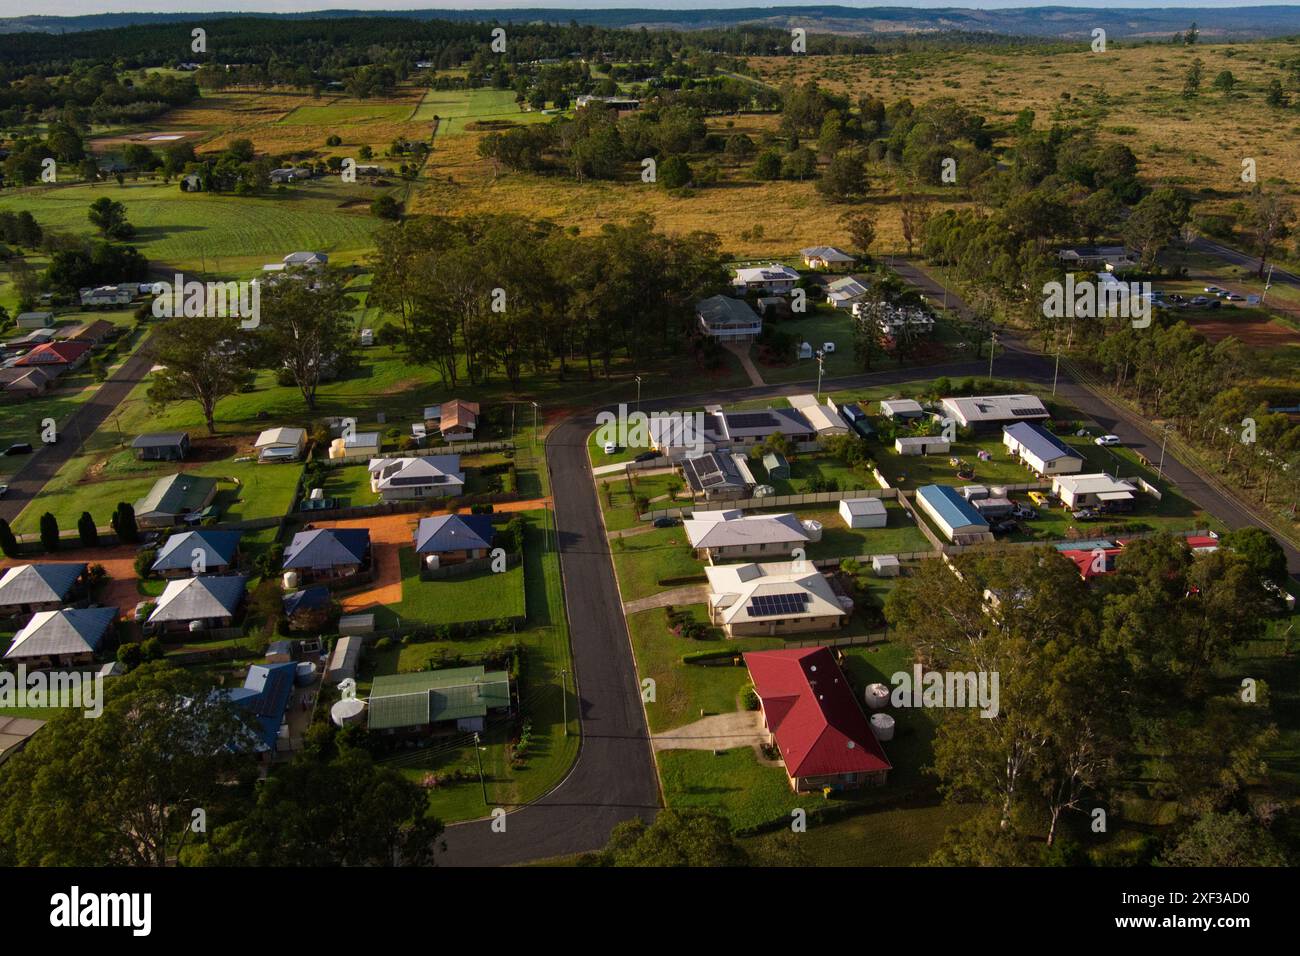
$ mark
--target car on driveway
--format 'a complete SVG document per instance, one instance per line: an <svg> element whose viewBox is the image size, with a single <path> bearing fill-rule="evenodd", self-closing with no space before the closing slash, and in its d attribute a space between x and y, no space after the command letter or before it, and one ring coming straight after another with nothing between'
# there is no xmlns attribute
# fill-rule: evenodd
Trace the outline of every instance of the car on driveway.
<svg viewBox="0 0 1300 956"><path fill-rule="evenodd" d="M1239 302L1246 301L1245 296L1235 293L1230 292L1223 296L1225 301L1234 302Z"/></svg>
<svg viewBox="0 0 1300 956"><path fill-rule="evenodd" d="M1203 291L1208 294L1217 296L1221 296L1227 294L1227 290L1217 286L1212 285L1204 287Z"/></svg>
<svg viewBox="0 0 1300 956"><path fill-rule="evenodd" d="M655 451L646 451L635 456L634 461L639 463L654 460L661 456Z"/></svg>
<svg viewBox="0 0 1300 956"><path fill-rule="evenodd" d="M1020 520L1035 520L1038 516L1037 511L1031 508L1018 504L1017 503L1010 513L1010 517Z"/></svg>
<svg viewBox="0 0 1300 956"><path fill-rule="evenodd" d="M823 343L821 351L825 354L833 354L836 350L836 346L834 342L827 341Z"/></svg>
<svg viewBox="0 0 1300 956"><path fill-rule="evenodd" d="M1094 439L1095 444L1099 446L1116 446L1121 444L1121 440L1118 435L1110 434L1105 434Z"/></svg>
<svg viewBox="0 0 1300 956"><path fill-rule="evenodd" d="M609 442L605 442L603 446L603 450L606 455L613 455L617 450L617 444L611 441Z"/></svg>
<svg viewBox="0 0 1300 956"><path fill-rule="evenodd" d="M1019 523L1015 520L1009 518L998 521L990 526L992 533L997 535L1013 533L1019 530Z"/></svg>
<svg viewBox="0 0 1300 956"><path fill-rule="evenodd" d="M6 448L3 454L6 456L12 456L32 453L33 447L31 443L27 442L18 442L12 444Z"/></svg>
<svg viewBox="0 0 1300 956"><path fill-rule="evenodd" d="M1075 520L1082 521L1088 521L1097 519L1101 516L1099 512L1091 508L1083 508L1079 510L1072 512L1072 516Z"/></svg>
<svg viewBox="0 0 1300 956"><path fill-rule="evenodd" d="M654 528L662 528L675 527L680 523L679 519L669 516L665 516L655 519L652 523Z"/></svg>

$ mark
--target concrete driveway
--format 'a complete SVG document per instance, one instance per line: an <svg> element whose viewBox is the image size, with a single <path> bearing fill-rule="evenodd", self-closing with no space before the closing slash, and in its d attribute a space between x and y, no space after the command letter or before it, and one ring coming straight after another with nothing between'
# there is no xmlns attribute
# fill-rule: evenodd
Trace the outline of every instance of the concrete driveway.
<svg viewBox="0 0 1300 956"><path fill-rule="evenodd" d="M763 727L761 711L744 711L707 716L684 726L652 736L652 744L655 750L724 750L747 746L757 748L768 741L767 734Z"/></svg>
<svg viewBox="0 0 1300 956"><path fill-rule="evenodd" d="M707 584L697 584L677 587L642 598L624 603L624 610L627 615L659 607L694 604L707 601L709 591Z"/></svg>

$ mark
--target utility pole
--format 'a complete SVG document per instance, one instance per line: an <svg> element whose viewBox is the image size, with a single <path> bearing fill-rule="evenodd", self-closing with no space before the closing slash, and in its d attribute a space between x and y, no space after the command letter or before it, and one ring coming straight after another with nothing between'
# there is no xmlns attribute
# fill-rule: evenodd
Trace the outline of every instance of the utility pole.
<svg viewBox="0 0 1300 956"><path fill-rule="evenodd" d="M1052 390L1052 395L1055 396L1057 392L1057 383L1059 372L1061 353L1061 348L1059 340L1059 330L1056 335L1057 343Z"/></svg>
<svg viewBox="0 0 1300 956"><path fill-rule="evenodd" d="M1171 426L1166 425L1163 430L1161 453L1157 473L1158 478L1163 478L1163 464L1168 435Z"/></svg>
<svg viewBox="0 0 1300 956"><path fill-rule="evenodd" d="M816 397L819 404L820 402L820 392L824 368L824 351L820 349L816 353L816 358L818 365L818 377L817 392Z"/></svg>
<svg viewBox="0 0 1300 956"><path fill-rule="evenodd" d="M635 378L637 389L636 410L639 411L641 398L641 391L642 379L640 375L636 375Z"/></svg>
<svg viewBox="0 0 1300 956"><path fill-rule="evenodd" d="M531 402L533 409L533 426L532 447L535 452L537 433L537 417L539 405L536 401Z"/></svg>
<svg viewBox="0 0 1300 956"><path fill-rule="evenodd" d="M488 799L482 765L480 741L480 733L474 732L474 743L481 786L484 805L488 805Z"/></svg>
<svg viewBox="0 0 1300 956"><path fill-rule="evenodd" d="M988 377L991 379L993 375L993 362L997 341L997 336L996 329L994 329L991 334L991 338L989 362L989 368Z"/></svg>
<svg viewBox="0 0 1300 956"><path fill-rule="evenodd" d="M511 405L512 417L512 422L510 434L511 443L514 441L516 432L515 427L517 403L512 401Z"/></svg>

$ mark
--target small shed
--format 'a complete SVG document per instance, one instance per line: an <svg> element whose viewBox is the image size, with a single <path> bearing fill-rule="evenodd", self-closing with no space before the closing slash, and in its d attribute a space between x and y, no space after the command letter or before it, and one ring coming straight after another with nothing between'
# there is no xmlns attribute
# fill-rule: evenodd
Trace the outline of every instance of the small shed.
<svg viewBox="0 0 1300 956"><path fill-rule="evenodd" d="M840 502L839 513L847 526L851 528L882 528L887 526L887 513L885 504L881 499L873 497L866 497L855 499L845 499Z"/></svg>
<svg viewBox="0 0 1300 956"><path fill-rule="evenodd" d="M190 448L190 440L187 432L171 432L148 433L137 436L131 444L137 460L164 460L177 461L184 460Z"/></svg>
<svg viewBox="0 0 1300 956"><path fill-rule="evenodd" d="M53 325L54 312L49 311L33 311L19 313L15 320L17 327L21 329L30 329L35 330L47 328Z"/></svg>
<svg viewBox="0 0 1300 956"><path fill-rule="evenodd" d="M330 658L325 680L330 683L336 684L345 679L355 679L357 667L361 654L363 639L357 636L347 636L339 639L336 643Z"/></svg>
<svg viewBox="0 0 1300 956"><path fill-rule="evenodd" d="M950 451L951 443L947 440L939 436L904 436L895 439L895 451L899 454L905 456L915 456L935 454L946 454Z"/></svg>
<svg viewBox="0 0 1300 956"><path fill-rule="evenodd" d="M973 501L973 503L980 514L987 519L994 519L1008 516L1013 510L1015 505L1008 497L987 497Z"/></svg>
<svg viewBox="0 0 1300 956"><path fill-rule="evenodd" d="M894 577L899 575L900 571L900 563L898 558L894 555L875 555L872 559L872 565L873 573L878 577Z"/></svg>
<svg viewBox="0 0 1300 956"><path fill-rule="evenodd" d="M375 627L374 613L342 616L339 621L339 631L341 635L350 636L373 634Z"/></svg>
<svg viewBox="0 0 1300 956"><path fill-rule="evenodd" d="M789 464L785 457L778 452L769 452L763 456L763 464L769 478L776 479L789 479L790 475Z"/></svg>

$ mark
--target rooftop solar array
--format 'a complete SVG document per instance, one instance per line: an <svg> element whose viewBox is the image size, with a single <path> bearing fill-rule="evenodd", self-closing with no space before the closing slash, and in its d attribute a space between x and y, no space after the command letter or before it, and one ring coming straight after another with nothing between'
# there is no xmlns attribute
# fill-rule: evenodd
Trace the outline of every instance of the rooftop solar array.
<svg viewBox="0 0 1300 956"><path fill-rule="evenodd" d="M772 617L782 615L800 614L804 612L810 599L810 595L805 592L790 592L789 593L758 595L752 597L748 609L751 616L756 617Z"/></svg>
<svg viewBox="0 0 1300 956"><path fill-rule="evenodd" d="M750 428L772 426L777 425L777 419L769 413L738 413L727 415L727 421L730 426L737 428Z"/></svg>

